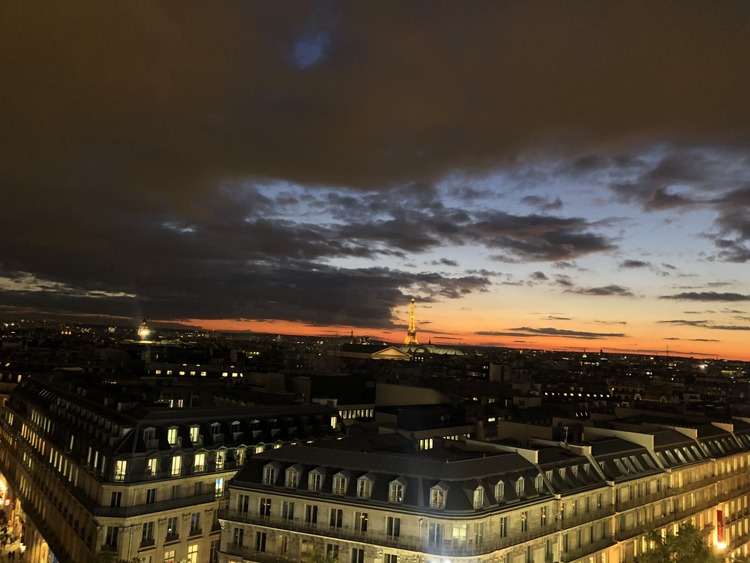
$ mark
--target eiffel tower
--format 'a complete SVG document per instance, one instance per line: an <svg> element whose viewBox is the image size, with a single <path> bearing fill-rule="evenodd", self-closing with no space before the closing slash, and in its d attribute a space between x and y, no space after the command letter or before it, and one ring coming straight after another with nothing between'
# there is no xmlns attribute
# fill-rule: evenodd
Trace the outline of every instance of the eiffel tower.
<svg viewBox="0 0 750 563"><path fill-rule="evenodd" d="M409 325L407 331L407 335L405 339L405 345L418 345L414 311L415 311L415 299L412 297L411 302L410 316Z"/></svg>

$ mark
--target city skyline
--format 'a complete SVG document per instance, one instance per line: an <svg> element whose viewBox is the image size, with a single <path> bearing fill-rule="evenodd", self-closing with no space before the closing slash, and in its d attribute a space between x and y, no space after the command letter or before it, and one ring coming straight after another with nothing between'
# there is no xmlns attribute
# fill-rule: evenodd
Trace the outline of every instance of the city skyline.
<svg viewBox="0 0 750 563"><path fill-rule="evenodd" d="M170 5L146 2L136 5L70 7L11 3L0 8L0 59L5 80L0 93L0 184L2 191L0 254L0 315L135 324L146 316L155 322L212 329L298 334L366 334L392 342L404 341L413 296L419 342L549 349L629 351L749 360L750 288L746 277L750 235L750 75L750 5L703 3L424 3L258 3Z"/></svg>

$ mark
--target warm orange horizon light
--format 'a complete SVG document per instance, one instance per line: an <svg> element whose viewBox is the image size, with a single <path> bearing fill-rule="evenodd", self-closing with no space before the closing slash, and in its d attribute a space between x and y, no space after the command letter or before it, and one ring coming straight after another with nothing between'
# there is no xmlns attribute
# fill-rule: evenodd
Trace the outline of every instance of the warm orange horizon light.
<svg viewBox="0 0 750 563"><path fill-rule="evenodd" d="M494 336L478 335L470 331L461 332L457 331L451 335L431 329L421 331L417 335L420 343L429 343L447 346L476 346L554 351L595 352L601 350L606 353L690 357L701 359L719 359L739 361L750 361L750 352L740 351L727 342L712 342L710 347L689 346L690 342L666 342L663 335L650 334L644 337L631 337L618 340L610 339L579 339L550 336L523 340L505 336ZM346 337L352 334L356 337L366 336L398 345L402 344L406 329L371 329L346 325L311 325L297 322L278 320L249 320L187 319L184 324L207 330L233 332L249 331L260 333L294 336Z"/></svg>

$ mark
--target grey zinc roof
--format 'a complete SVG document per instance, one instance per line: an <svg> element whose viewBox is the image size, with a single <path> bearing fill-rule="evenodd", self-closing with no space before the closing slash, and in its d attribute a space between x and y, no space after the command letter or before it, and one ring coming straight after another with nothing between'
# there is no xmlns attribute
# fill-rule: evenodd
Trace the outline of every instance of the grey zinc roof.
<svg viewBox="0 0 750 563"><path fill-rule="evenodd" d="M691 438L675 430L667 429L667 430L654 431L654 448L657 450L679 447L696 443Z"/></svg>
<svg viewBox="0 0 750 563"><path fill-rule="evenodd" d="M257 455L256 459L278 460L285 463L302 463L308 465L322 465L362 472L385 473L408 476L416 476L442 480L459 480L476 479L487 475L522 472L528 470L535 470L534 465L519 455L511 452L466 460L450 461L440 461L416 455L410 455L341 450L310 446L295 446L275 450Z"/></svg>

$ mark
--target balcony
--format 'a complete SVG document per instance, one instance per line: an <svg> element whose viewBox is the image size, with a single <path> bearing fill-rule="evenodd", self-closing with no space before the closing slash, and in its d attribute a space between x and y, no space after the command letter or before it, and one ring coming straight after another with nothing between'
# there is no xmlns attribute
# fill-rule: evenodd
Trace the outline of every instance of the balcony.
<svg viewBox="0 0 750 563"><path fill-rule="evenodd" d="M336 539L341 539L407 550L434 555L453 556L475 556L487 554L497 550L526 542L556 532L556 527L551 525L532 529L528 531L500 537L485 538L477 544L473 538L459 542L445 541L435 544L428 543L425 528L423 537L404 536L396 537L374 532L359 532L351 528L332 528L324 524L312 524L297 520L288 520L226 509L219 509L219 519L261 526L265 528L298 532Z"/></svg>
<svg viewBox="0 0 750 563"><path fill-rule="evenodd" d="M150 539L142 540L140 544L138 549L140 550L144 550L152 548L155 546L155 539L153 538L148 538Z"/></svg>
<svg viewBox="0 0 750 563"><path fill-rule="evenodd" d="M670 496L671 490L663 489L660 491L625 501L618 501L615 505L616 512L623 512L630 509L644 506L648 504L662 500Z"/></svg>
<svg viewBox="0 0 750 563"><path fill-rule="evenodd" d="M570 550L561 554L561 563L567 563L585 557L614 545L614 540L610 537L606 537L582 546L574 550Z"/></svg>
<svg viewBox="0 0 750 563"><path fill-rule="evenodd" d="M180 508L206 503L216 503L217 499L214 493L193 496L189 496L158 502L122 507L97 506L92 509L95 516L121 518L135 516L167 510L171 509Z"/></svg>
<svg viewBox="0 0 750 563"><path fill-rule="evenodd" d="M715 475L713 476L709 476L683 485L679 487L674 487L669 490L670 495L674 495L682 493L691 491L702 487L707 486L722 480L724 476Z"/></svg>
<svg viewBox="0 0 750 563"><path fill-rule="evenodd" d="M296 557L290 557L276 554L269 552L261 552L247 546L230 543L224 548L219 551L224 554L242 558L243 560L261 563L298 563L299 559Z"/></svg>
<svg viewBox="0 0 750 563"><path fill-rule="evenodd" d="M558 521L558 529L569 529L585 523L592 522L604 518L612 516L615 511L614 506L608 505L590 512L571 517L567 517Z"/></svg>

